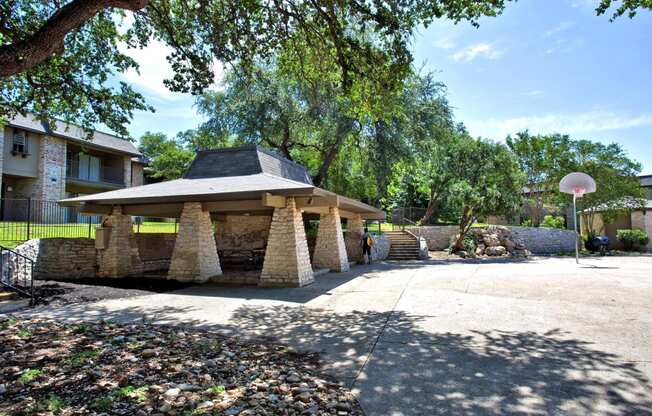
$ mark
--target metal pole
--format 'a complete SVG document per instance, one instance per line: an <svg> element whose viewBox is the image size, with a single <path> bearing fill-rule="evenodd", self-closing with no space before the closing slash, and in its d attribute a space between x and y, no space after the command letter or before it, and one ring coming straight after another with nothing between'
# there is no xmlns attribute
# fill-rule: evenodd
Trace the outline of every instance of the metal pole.
<svg viewBox="0 0 652 416"><path fill-rule="evenodd" d="M30 230L31 212L31 197L27 199L27 240L31 239L30 238Z"/></svg>
<svg viewBox="0 0 652 416"><path fill-rule="evenodd" d="M574 225L574 229L576 236L576 242L575 246L576 256L576 263L579 264L579 235L577 229L577 219L576 200L576 196L577 195L573 194L573 203Z"/></svg>

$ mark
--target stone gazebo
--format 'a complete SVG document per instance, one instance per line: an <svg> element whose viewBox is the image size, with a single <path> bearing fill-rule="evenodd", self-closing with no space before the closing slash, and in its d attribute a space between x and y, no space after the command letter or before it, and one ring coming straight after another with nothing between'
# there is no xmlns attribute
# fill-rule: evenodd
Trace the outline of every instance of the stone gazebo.
<svg viewBox="0 0 652 416"><path fill-rule="evenodd" d="M264 216L271 218L259 286L302 286L313 282L313 268L327 268L333 271L345 271L349 269L349 257L358 261L357 241L350 242L348 255L341 225L341 217L347 218L348 234L357 239L362 231L363 219L384 219L384 212L361 202L315 187L305 168L274 153L255 146L243 146L232 148L199 152L182 179L62 200L60 204L64 206L78 206L83 213L107 215L104 223L109 231L99 246L99 276L122 277L140 274L142 266L133 234L132 216L180 218L178 234L175 241L167 277L174 280L203 282L222 274L212 221L223 221L227 216ZM309 254L303 219L304 214L320 219L312 264Z"/></svg>

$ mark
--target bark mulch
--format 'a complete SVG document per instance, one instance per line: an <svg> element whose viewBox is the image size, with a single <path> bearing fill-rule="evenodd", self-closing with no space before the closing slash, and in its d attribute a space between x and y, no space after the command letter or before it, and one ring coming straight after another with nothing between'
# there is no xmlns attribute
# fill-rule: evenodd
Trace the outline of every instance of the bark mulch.
<svg viewBox="0 0 652 416"><path fill-rule="evenodd" d="M319 373L318 355L298 353L286 346L270 343L254 343L234 337L225 337L202 329L142 324L120 324L109 322L90 322L66 324L44 319L0 316L0 415L307 415L362 415L361 410L354 397L344 386Z"/></svg>

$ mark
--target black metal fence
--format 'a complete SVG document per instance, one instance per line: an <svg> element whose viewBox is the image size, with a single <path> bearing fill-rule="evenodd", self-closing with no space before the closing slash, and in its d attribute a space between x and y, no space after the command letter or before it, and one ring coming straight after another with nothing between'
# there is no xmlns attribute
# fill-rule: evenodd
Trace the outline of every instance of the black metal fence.
<svg viewBox="0 0 652 416"><path fill-rule="evenodd" d="M23 199L3 198L0 201L0 241L13 242L25 241L33 238L74 237L80 237L95 238L95 227L101 223L101 216L92 216L82 215L76 207L61 207L56 201L27 198Z"/></svg>

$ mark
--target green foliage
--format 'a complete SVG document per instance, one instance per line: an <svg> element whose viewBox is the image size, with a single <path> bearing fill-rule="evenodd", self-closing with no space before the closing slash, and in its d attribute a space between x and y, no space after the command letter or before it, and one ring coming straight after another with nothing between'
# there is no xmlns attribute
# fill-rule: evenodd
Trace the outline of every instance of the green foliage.
<svg viewBox="0 0 652 416"><path fill-rule="evenodd" d="M101 122L125 137L128 135L126 128L134 110L151 110L142 96L125 83L115 81L114 74L136 69L136 62L121 52L119 46L127 38L118 32L118 24L123 16L106 9L88 21L83 26L66 37L63 50L42 64L22 73L0 79L0 119L13 117L17 113L31 112L44 121L52 123L58 118L71 122L77 122L88 129ZM0 46L19 41L34 33L57 9L57 2L28 0L20 0L9 2L3 2L0 11L1 31Z"/></svg>
<svg viewBox="0 0 652 416"><path fill-rule="evenodd" d="M101 412L109 412L112 408L114 401L114 400L113 396L109 394L101 398L97 399L91 404L91 408Z"/></svg>
<svg viewBox="0 0 652 416"><path fill-rule="evenodd" d="M18 331L16 335L20 338L23 339L27 339L32 337L32 333L31 332L27 330L22 329Z"/></svg>
<svg viewBox="0 0 652 416"><path fill-rule="evenodd" d="M594 178L596 182L596 192L587 194L579 200L579 205L585 213L582 217L586 229L593 230L595 217L597 213L601 214L606 223L615 219L620 212L627 211L641 207L644 201L644 190L640 185L638 175L641 171L641 164L630 159L620 144L612 143L607 145L587 140L578 140L571 143L572 155L572 171L584 172ZM570 196L564 194L559 197L565 204L569 204L571 200Z"/></svg>
<svg viewBox="0 0 652 416"><path fill-rule="evenodd" d="M24 384L25 384L29 383L42 374L42 371L39 369L28 369L24 371L23 372L19 378L19 381Z"/></svg>
<svg viewBox="0 0 652 416"><path fill-rule="evenodd" d="M649 238L646 232L640 229L621 229L617 231L617 237L619 241L623 244L625 251L629 251L640 250L644 249L649 242Z"/></svg>
<svg viewBox="0 0 652 416"><path fill-rule="evenodd" d="M571 141L568 136L556 134L550 135L531 135L526 131L517 133L514 137L508 136L506 140L507 145L517 158L520 167L525 174L528 199L529 215L534 226L539 226L542 220L542 216L545 205L553 202L555 196L558 192L558 183L565 174L571 171L572 160L571 147Z"/></svg>
<svg viewBox="0 0 652 416"><path fill-rule="evenodd" d="M154 40L161 41L173 50L167 58L175 74L164 82L171 90L200 94L214 81L214 62L239 63L246 71L258 60L269 61L283 50L295 49L300 59L311 59L308 54L300 53L319 47L321 60L337 65L336 76L353 97L358 92L357 79L382 79L391 90L409 73L412 58L409 48L410 40L417 27L430 24L435 18L446 18L456 22L467 20L475 24L480 17L498 15L504 7L504 0L420 1L415 0L379 2L370 0L333 2L328 0L271 2L266 0L226 1L150 0L144 8L133 14L133 21L125 22L123 10L105 8L81 21L81 26L50 27L52 34L67 33L61 47L44 62L31 65L25 71L0 79L0 119L18 112L33 111L40 119L51 122L55 117L78 122L88 129L99 122L126 136L126 127L134 110L149 110L142 96L125 83L115 83L115 75L137 69L136 63L120 51L125 47L144 48ZM11 56L14 45L33 42L30 37L41 30L68 2L32 0L14 0L0 4L0 46L9 60L25 60L25 56ZM42 45L33 44L31 50L43 50Z"/></svg>
<svg viewBox="0 0 652 416"><path fill-rule="evenodd" d="M140 403L144 402L147 398L147 394L148 388L147 386L135 387L130 385L122 388L117 392L117 396L124 398L129 398L134 400Z"/></svg>
<svg viewBox="0 0 652 416"><path fill-rule="evenodd" d="M194 158L194 152L187 149L176 140L168 139L163 133L154 133L146 132L140 139L140 144L139 149L145 158L149 160L149 165L146 169L146 175L155 180L170 180L180 178L187 169Z"/></svg>
<svg viewBox="0 0 652 416"><path fill-rule="evenodd" d="M463 249L463 240L473 223L479 218L483 218L493 215L502 215L509 216L519 207L521 200L521 193L524 181L523 175L513 155L505 145L483 140L464 137L457 158L457 163L451 166L452 174L455 179L451 185L449 202L460 209L460 234L454 245L455 250Z"/></svg>
<svg viewBox="0 0 652 416"><path fill-rule="evenodd" d="M617 18L626 14L630 18L634 18L639 9L652 9L652 0L601 0L596 10L597 14L600 15L605 14L611 7L613 3L620 3L614 11L610 20L613 21Z"/></svg>
<svg viewBox="0 0 652 416"><path fill-rule="evenodd" d="M561 216L545 215L540 225L542 227L549 228L564 229L565 227L565 221L564 217Z"/></svg>
<svg viewBox="0 0 652 416"><path fill-rule="evenodd" d="M210 393L215 395L219 395L225 392L226 390L225 386L221 385L214 385L210 387L209 390Z"/></svg>
<svg viewBox="0 0 652 416"><path fill-rule="evenodd" d="M521 222L521 226L526 227L533 227L533 223L531 219L527 219Z"/></svg>

